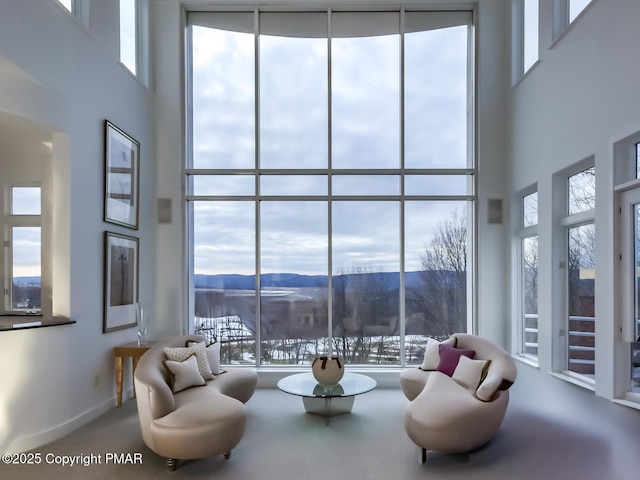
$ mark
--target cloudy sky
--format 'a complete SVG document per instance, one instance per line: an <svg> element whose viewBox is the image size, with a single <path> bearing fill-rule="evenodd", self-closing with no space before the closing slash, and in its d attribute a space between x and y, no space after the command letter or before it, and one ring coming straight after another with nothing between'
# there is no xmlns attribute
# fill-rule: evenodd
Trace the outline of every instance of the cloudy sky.
<svg viewBox="0 0 640 480"><path fill-rule="evenodd" d="M401 160L401 36L397 33L400 15L387 12L371 17L350 32L353 17L333 18L334 32L341 34L329 44L325 34L316 30L327 24L324 15L289 23L301 30L308 20L310 38L302 38L273 16L267 22L273 35L260 35L256 62L254 34L202 26L193 26L193 169L212 169L193 181L194 196L225 196L214 201L194 201L195 273L255 273L255 202L237 199L233 195L255 195L257 183L252 175L220 175L230 169L254 169L256 158L256 95L259 99L259 155L261 169L286 169L288 175L262 175L259 181L260 195L275 195L279 198L260 202L261 272L328 273L329 229L332 233L331 247L333 272L359 266L392 272L400 269L401 214L400 207L401 179L397 174ZM455 26L407 33L404 38L404 159L406 168L438 169L467 168L468 81L467 76L467 26ZM420 255L438 225L455 211L462 212L468 203L462 201L407 201L404 209L406 268L411 271L420 268ZM466 195L468 177L411 175L404 185L406 195ZM310 169L326 170L330 157L333 169L397 169L386 175L345 175L306 174ZM388 196L371 202L348 197L359 196ZM382 25L385 35L373 35L372 25ZM342 199L327 205L328 192ZM256 64L259 72L259 89L255 87ZM293 195L316 196L301 201ZM252 13L245 24L253 26Z"/></svg>
<svg viewBox="0 0 640 480"><path fill-rule="evenodd" d="M31 276L40 276L41 227L30 227L28 217L19 217L18 223L22 226L12 227L12 261L14 277ZM11 214L21 216L40 215L41 191L40 187L12 187L11 192Z"/></svg>

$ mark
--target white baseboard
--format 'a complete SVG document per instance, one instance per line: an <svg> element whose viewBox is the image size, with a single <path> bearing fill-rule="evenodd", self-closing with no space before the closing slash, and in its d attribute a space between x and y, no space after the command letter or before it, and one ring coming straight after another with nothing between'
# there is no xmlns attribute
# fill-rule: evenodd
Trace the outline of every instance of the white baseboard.
<svg viewBox="0 0 640 480"><path fill-rule="evenodd" d="M79 415L45 431L20 438L10 440L0 445L0 452L5 453L19 453L36 449L61 438L67 435L102 415L111 409L117 404L114 396L95 406ZM123 400L132 397L132 387L123 391Z"/></svg>

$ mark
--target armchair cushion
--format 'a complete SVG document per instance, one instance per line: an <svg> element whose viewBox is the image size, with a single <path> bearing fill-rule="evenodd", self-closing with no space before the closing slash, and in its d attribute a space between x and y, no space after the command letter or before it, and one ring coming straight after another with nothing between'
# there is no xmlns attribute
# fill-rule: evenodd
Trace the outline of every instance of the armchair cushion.
<svg viewBox="0 0 640 480"><path fill-rule="evenodd" d="M215 378L211 370L206 352L205 341L200 342L194 342L191 346L185 347L165 347L164 350L167 360L180 362L185 360L192 355L195 355L197 361L198 369L204 380L210 380Z"/></svg>
<svg viewBox="0 0 640 480"><path fill-rule="evenodd" d="M178 361L165 360L165 365L171 373L173 377L172 390L174 394L192 387L205 385L205 381L198 369L196 355L192 355L182 362Z"/></svg>
<svg viewBox="0 0 640 480"><path fill-rule="evenodd" d="M224 371L221 367L220 352L220 343L216 341L205 347L205 350L211 372L215 376L224 373ZM190 347L198 342L192 341L187 341L187 347Z"/></svg>
<svg viewBox="0 0 640 480"><path fill-rule="evenodd" d="M507 390L513 383L511 381L503 379L502 375L498 372L494 371L492 372L490 368L485 377L476 391L477 397L485 401L492 401L499 392L503 390Z"/></svg>
<svg viewBox="0 0 640 480"><path fill-rule="evenodd" d="M475 355L475 351L470 349L460 349L444 344L439 344L439 352L440 360L437 367L437 370L451 377L453 374L458 364L460 358L463 356L473 359Z"/></svg>
<svg viewBox="0 0 640 480"><path fill-rule="evenodd" d="M475 395L479 386L486 376L492 360L474 360L462 355L459 359L458 365L453 373L452 378L459 384Z"/></svg>
<svg viewBox="0 0 640 480"><path fill-rule="evenodd" d="M455 347L457 342L456 338L452 337L442 342L430 337L427 341L423 362L419 368L425 371L436 371L440 360L440 353L439 349L440 345L448 345Z"/></svg>

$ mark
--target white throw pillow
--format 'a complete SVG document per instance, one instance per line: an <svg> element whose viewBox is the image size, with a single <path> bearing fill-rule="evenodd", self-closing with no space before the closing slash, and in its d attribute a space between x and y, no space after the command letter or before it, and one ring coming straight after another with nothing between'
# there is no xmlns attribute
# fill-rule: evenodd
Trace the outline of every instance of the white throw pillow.
<svg viewBox="0 0 640 480"><path fill-rule="evenodd" d="M192 355L195 355L199 371L204 380L210 380L215 378L210 367L206 350L205 343L204 341L199 343L195 342L191 345L187 347L165 347L164 349L167 360L182 362Z"/></svg>
<svg viewBox="0 0 640 480"><path fill-rule="evenodd" d="M206 382L199 372L196 356L193 354L184 361L177 361L165 360L165 365L172 375L173 379L172 391L176 393L192 387L205 385Z"/></svg>
<svg viewBox="0 0 640 480"><path fill-rule="evenodd" d="M471 392L475 394L479 386L486 375L486 373L491 362L491 360L475 360L464 356L460 356L458 364L452 376L452 379Z"/></svg>
<svg viewBox="0 0 640 480"><path fill-rule="evenodd" d="M205 349L211 371L213 375L218 375L224 373L221 367L220 354L220 342L217 341L209 345ZM190 346L197 343L193 341L188 341L187 346Z"/></svg>
<svg viewBox="0 0 640 480"><path fill-rule="evenodd" d="M494 372L493 373L489 372L483 381L478 388L476 393L478 397L482 400L487 401L492 401L503 381L502 375Z"/></svg>
<svg viewBox="0 0 640 480"><path fill-rule="evenodd" d="M451 337L448 339L442 342L430 337L427 342L423 362L419 369L427 371L437 370L440 360L439 347L440 343L456 347L457 340L455 337Z"/></svg>

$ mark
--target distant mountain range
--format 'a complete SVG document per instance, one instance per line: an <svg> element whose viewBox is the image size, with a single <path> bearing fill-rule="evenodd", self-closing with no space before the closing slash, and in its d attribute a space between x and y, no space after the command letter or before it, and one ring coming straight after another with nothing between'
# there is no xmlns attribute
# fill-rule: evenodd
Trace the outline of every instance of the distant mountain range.
<svg viewBox="0 0 640 480"><path fill-rule="evenodd" d="M284 288L303 288L326 287L328 283L327 275L305 275L290 273L261 274L261 287ZM255 286L255 276L251 275L225 274L213 275L195 274L194 279L195 288L216 289L253 290ZM399 288L400 277L398 272L379 272L368 274L378 277L384 284L393 289ZM405 272L405 283L408 288L414 286L422 281L422 272ZM346 274L335 276L334 279L355 277L362 274Z"/></svg>
<svg viewBox="0 0 640 480"><path fill-rule="evenodd" d="M40 285L41 281L41 277L30 276L26 276L24 277L14 277L13 280L13 284L16 285L21 286L25 286Z"/></svg>
<svg viewBox="0 0 640 480"><path fill-rule="evenodd" d="M311 288L326 287L328 283L327 275L306 275L291 273L273 273L261 275L261 286L269 288ZM251 275L226 274L214 275L195 274L194 278L195 288L214 289L253 290L255 286L255 276ZM399 288L399 272L376 272L365 275L373 275L390 288L395 289ZM405 285L410 288L417 285L423 281L424 272L405 272ZM28 277L17 277L13 279L15 285L23 286L40 285L40 277L30 276ZM361 274L346 274L334 276L334 282L339 279L344 278L348 280Z"/></svg>

